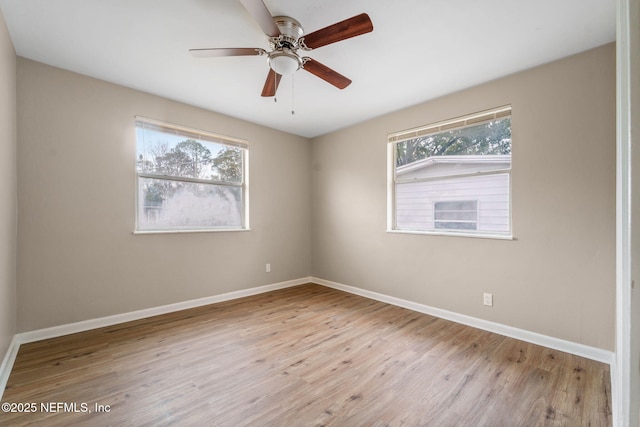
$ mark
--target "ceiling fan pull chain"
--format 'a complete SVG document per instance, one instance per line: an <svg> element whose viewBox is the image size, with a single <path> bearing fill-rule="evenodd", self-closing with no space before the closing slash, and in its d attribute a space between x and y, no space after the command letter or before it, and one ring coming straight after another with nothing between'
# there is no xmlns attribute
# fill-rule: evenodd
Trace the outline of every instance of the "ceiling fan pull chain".
<svg viewBox="0 0 640 427"><path fill-rule="evenodd" d="M293 74L291 78L292 84L292 107L291 114L294 115L295 115L295 74Z"/></svg>

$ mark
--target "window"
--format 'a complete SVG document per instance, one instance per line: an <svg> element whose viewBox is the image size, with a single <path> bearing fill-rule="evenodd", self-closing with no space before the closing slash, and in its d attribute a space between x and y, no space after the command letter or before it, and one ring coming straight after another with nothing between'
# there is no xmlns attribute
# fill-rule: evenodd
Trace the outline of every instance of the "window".
<svg viewBox="0 0 640 427"><path fill-rule="evenodd" d="M434 223L435 229L450 230L477 230L477 218L478 214L477 207L477 201L448 201L446 202L436 202L434 205Z"/></svg>
<svg viewBox="0 0 640 427"><path fill-rule="evenodd" d="M388 231L496 237L511 237L510 186L511 160L511 107L502 107L497 109L389 135L389 196Z"/></svg>
<svg viewBox="0 0 640 427"><path fill-rule="evenodd" d="M137 205L136 232L145 232L227 230L240 230L248 228L247 208L247 169L248 147L246 142L139 117L136 119Z"/></svg>

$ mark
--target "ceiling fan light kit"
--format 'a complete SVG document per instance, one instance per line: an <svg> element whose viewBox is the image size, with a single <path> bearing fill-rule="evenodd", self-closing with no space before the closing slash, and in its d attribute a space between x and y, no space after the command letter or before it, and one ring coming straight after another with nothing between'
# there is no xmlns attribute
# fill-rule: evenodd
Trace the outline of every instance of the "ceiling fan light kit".
<svg viewBox="0 0 640 427"><path fill-rule="evenodd" d="M271 97L275 96L281 77L292 75L299 69L303 69L320 78L340 89L345 89L352 81L328 67L308 57L302 57L298 54L298 50L309 51L313 49L373 31L373 26L368 15L364 13L313 32L305 36L303 28L297 20L286 16L279 16L273 17L262 0L239 0L244 6L267 36L271 50L268 52L260 48L223 48L189 49L194 57L245 56L258 56L267 55L267 61L270 68L262 93L262 97Z"/></svg>
<svg viewBox="0 0 640 427"><path fill-rule="evenodd" d="M282 76L287 76L292 74L300 68L303 64L302 59L296 54L288 49L283 49L281 50L272 52L268 57L268 63L271 69Z"/></svg>

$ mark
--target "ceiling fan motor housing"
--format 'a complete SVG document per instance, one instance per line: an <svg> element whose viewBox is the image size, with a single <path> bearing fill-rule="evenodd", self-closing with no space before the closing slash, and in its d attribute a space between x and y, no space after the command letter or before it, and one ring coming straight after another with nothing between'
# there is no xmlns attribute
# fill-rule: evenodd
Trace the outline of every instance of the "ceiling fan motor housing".
<svg viewBox="0 0 640 427"><path fill-rule="evenodd" d="M304 61L297 55L298 44L298 40L304 34L304 30L298 21L292 18L284 16L276 16L274 20L282 35L270 38L270 43L272 51L268 55L268 63L271 69L281 75L290 75L302 67Z"/></svg>
<svg viewBox="0 0 640 427"><path fill-rule="evenodd" d="M274 49L280 47L287 47L291 49L298 49L298 42L299 38L303 36L304 32L303 28L299 22L291 17L283 16L277 16L273 18L281 33L281 36L272 38L271 42Z"/></svg>

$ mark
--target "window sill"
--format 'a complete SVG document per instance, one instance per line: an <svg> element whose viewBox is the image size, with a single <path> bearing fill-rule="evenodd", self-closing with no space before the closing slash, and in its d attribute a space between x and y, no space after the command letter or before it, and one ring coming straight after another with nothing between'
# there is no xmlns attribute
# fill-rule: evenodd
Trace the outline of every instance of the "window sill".
<svg viewBox="0 0 640 427"><path fill-rule="evenodd" d="M191 230L187 229L183 230L137 230L132 232L132 234L137 235L160 234L181 234L204 233L208 233L231 232L241 232L250 231L250 228L234 228L224 229L197 229Z"/></svg>
<svg viewBox="0 0 640 427"><path fill-rule="evenodd" d="M387 233L406 234L429 235L436 236L459 237L474 238L478 238L500 240L518 240L510 234L509 235L493 234L469 233L459 232L461 233L453 232L441 232L431 231L411 230L407 230L387 229Z"/></svg>

